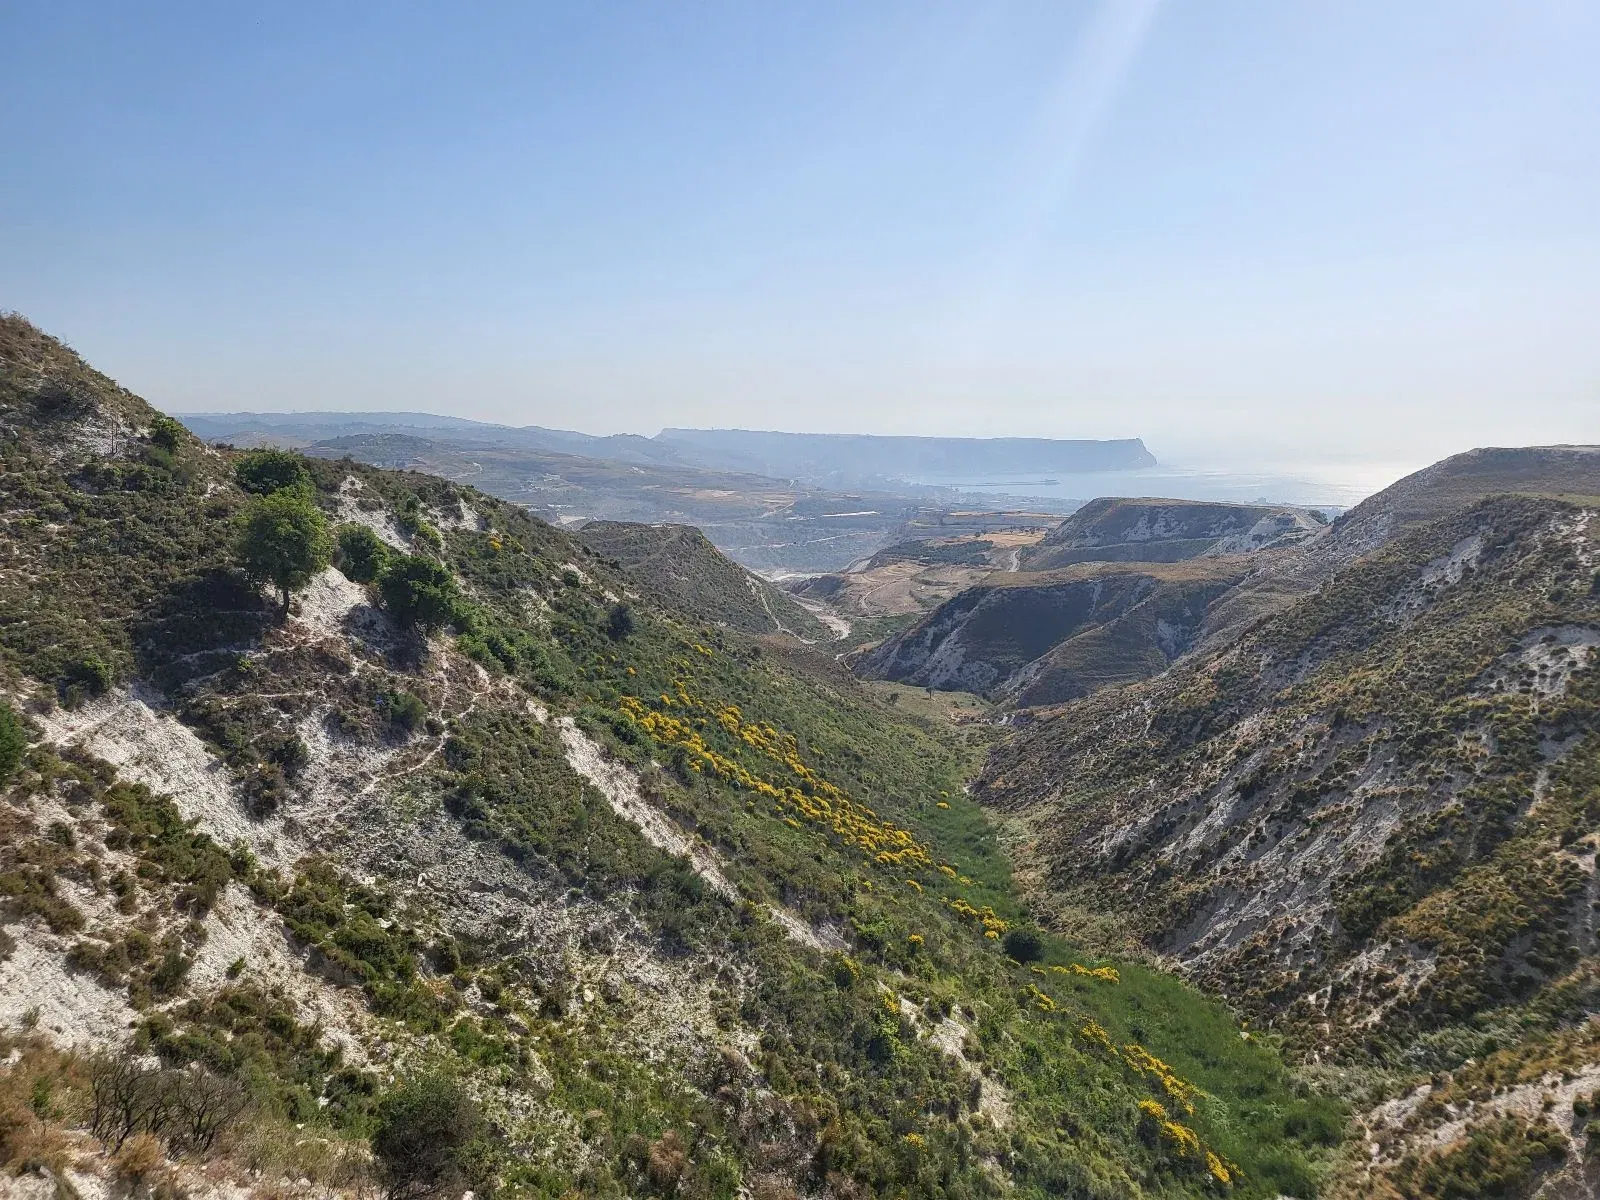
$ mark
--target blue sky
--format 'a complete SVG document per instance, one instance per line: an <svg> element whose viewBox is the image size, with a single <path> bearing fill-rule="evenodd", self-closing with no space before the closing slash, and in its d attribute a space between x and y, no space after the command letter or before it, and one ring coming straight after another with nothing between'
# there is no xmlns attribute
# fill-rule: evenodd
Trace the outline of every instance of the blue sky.
<svg viewBox="0 0 1600 1200"><path fill-rule="evenodd" d="M1471 445L1600 439L1600 8L1590 0L1401 0L1042 3L318 4L95 5L13 0L0 8L0 104L10 116L0 167L0 305L24 312L158 405L175 410L395 407L606 432L689 425L985 435L1142 436L1162 458L1214 462L1424 461Z"/></svg>

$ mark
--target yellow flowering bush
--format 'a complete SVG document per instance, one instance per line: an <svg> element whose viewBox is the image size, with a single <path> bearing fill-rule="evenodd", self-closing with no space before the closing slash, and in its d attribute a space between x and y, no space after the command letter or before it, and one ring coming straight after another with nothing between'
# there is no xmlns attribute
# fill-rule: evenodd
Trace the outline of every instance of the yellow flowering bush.
<svg viewBox="0 0 1600 1200"><path fill-rule="evenodd" d="M1181 1106L1186 1113L1192 1115L1194 1111L1193 1099L1197 1089L1191 1084L1177 1076L1171 1067L1137 1043L1129 1043L1122 1046L1121 1055L1124 1062L1135 1071L1156 1082L1174 1102Z"/></svg>
<svg viewBox="0 0 1600 1200"><path fill-rule="evenodd" d="M943 902L961 918L980 927L988 939L998 939L1009 927L1008 923L998 916L990 906L977 907L965 899L958 897L953 899L945 898Z"/></svg>
<svg viewBox="0 0 1600 1200"><path fill-rule="evenodd" d="M1107 1030L1092 1018L1087 1018L1079 1030L1079 1035L1087 1041L1100 1046L1115 1056L1115 1050Z"/></svg>
<svg viewBox="0 0 1600 1200"><path fill-rule="evenodd" d="M1145 1098L1138 1101L1139 1125L1142 1135L1152 1142L1162 1144L1178 1159L1194 1168L1203 1167L1214 1181L1229 1187L1241 1175L1237 1165L1228 1162L1203 1145L1197 1133L1191 1128L1171 1118L1163 1104L1153 1099Z"/></svg>
<svg viewBox="0 0 1600 1200"><path fill-rule="evenodd" d="M857 803L835 785L818 775L800 759L797 739L765 723L747 722L738 706L729 703L713 712L692 695L681 679L675 685L676 695L660 694L660 711L649 707L635 696L622 696L618 708L659 743L684 750L691 769L708 773L769 800L790 826L799 828L801 820L824 826L846 843L856 846L884 867L918 870L936 869L932 855L909 831L881 819L871 809ZM748 767L708 746L700 730L713 720L727 735L784 768L798 783L780 786L755 774ZM664 710L675 708L685 710L683 718ZM950 876L956 875L954 867L944 864Z"/></svg>
<svg viewBox="0 0 1600 1200"><path fill-rule="evenodd" d="M1228 1164L1208 1148L1205 1152L1207 1169L1214 1179L1225 1185L1230 1185L1239 1170L1237 1166Z"/></svg>
<svg viewBox="0 0 1600 1200"><path fill-rule="evenodd" d="M1048 969L1052 972L1065 975L1069 974L1107 982L1115 984L1120 982L1120 974L1114 967L1104 967L1090 968L1076 963L1069 966L1052 965Z"/></svg>

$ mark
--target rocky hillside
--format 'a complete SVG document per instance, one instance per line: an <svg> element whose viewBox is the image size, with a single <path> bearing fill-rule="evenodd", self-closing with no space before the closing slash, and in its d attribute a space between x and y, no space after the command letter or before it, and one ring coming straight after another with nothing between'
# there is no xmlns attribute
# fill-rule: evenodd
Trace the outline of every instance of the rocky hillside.
<svg viewBox="0 0 1600 1200"><path fill-rule="evenodd" d="M1099 959L1030 925L984 817L963 792L974 749L935 718L906 711L790 637L748 637L674 605L574 539L505 502L431 476L275 453L227 454L206 447L18 317L0 318L0 1163L6 1189L32 1195L450 1195L774 1197L1312 1195L1344 1130L1341 1105L1294 1081L1271 1040L1242 1032L1229 1010L1137 960Z"/></svg>
<svg viewBox="0 0 1600 1200"><path fill-rule="evenodd" d="M927 687L969 691L1020 705L1051 704L1083 695L1099 687L1150 677L1186 651L1198 634L1210 602L1244 577L1246 569L1238 559L1172 564L1087 564L1047 573L995 573L946 602L916 624L864 653L853 665L861 676Z"/></svg>
<svg viewBox="0 0 1600 1200"><path fill-rule="evenodd" d="M1250 505L1159 499L1110 497L1090 501L1022 554L1021 566L1026 570L1043 571L1082 562L1176 562L1203 556L1235 555L1298 544L1320 533L1326 522L1318 512L1283 506Z"/></svg>
<svg viewBox="0 0 1600 1200"><path fill-rule="evenodd" d="M582 543L627 572L663 604L682 612L693 613L719 626L747 633L791 633L810 643L829 639L830 631L786 593L726 558L695 527L675 524L649 525L621 522L589 522L576 533Z"/></svg>
<svg viewBox="0 0 1600 1200"><path fill-rule="evenodd" d="M992 756L976 794L1011 822L1028 885L1062 931L1124 930L1283 1035L1297 1058L1339 1065L1344 1087L1370 1104L1362 1155L1340 1185L1351 1195L1478 1195L1490 1176L1502 1194L1593 1195L1587 1123L1600 1070L1596 852L1600 834L1600 483L1593 451L1480 452L1446 462L1350 514L1327 536L1322 585L1218 651L1195 654L1161 677L1047 711ZM1546 494L1474 498L1504 484Z"/></svg>
<svg viewBox="0 0 1600 1200"><path fill-rule="evenodd" d="M1600 446L1554 446L1478 449L1456 455L1406 477L1339 516L1323 533L1282 554L1260 556L1250 577L1212 608L1203 643L1213 648L1229 644L1250 624L1314 591L1358 559L1413 528L1441 518L1488 496L1510 493L1551 497L1590 496L1600 492Z"/></svg>
<svg viewBox="0 0 1600 1200"><path fill-rule="evenodd" d="M1147 678L1162 671L1211 631L1211 607L1260 570L1260 563L1327 536L1321 515L1294 508L1150 499L1095 499L1034 541L1017 545L1005 565L1011 571L983 574L968 566L971 585L853 661L862 676L934 688L965 690L1020 707L1061 703L1105 686Z"/></svg>

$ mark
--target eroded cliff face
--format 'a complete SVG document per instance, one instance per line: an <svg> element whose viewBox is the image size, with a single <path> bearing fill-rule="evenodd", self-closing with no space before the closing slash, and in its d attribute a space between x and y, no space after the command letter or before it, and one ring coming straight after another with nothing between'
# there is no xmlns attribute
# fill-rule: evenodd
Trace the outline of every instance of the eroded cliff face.
<svg viewBox="0 0 1600 1200"><path fill-rule="evenodd" d="M1107 497L1089 501L1022 555L1022 567L1037 572L1089 561L1175 562L1205 556L1247 554L1299 544L1321 533L1327 522L1321 514L1291 506L1251 505L1162 499Z"/></svg>
<svg viewBox="0 0 1600 1200"><path fill-rule="evenodd" d="M1045 716L993 756L978 795L1038 832L1028 853L1043 894L1095 909L1134 914L1142 938L1263 1018L1287 1028L1309 1048L1330 1052L1366 1038L1404 1038L1555 987L1593 953L1594 775L1600 752L1599 596L1594 576L1600 557L1593 509L1511 497L1489 502L1387 548L1221 653L1195 658L1153 683L1103 693Z"/></svg>
<svg viewBox="0 0 1600 1200"><path fill-rule="evenodd" d="M1244 575L1245 569L1237 560L1216 560L1198 564L1086 564L1047 574L998 575L946 602L918 623L862 655L854 665L860 675L919 686L970 691L1020 705L1047 704L1087 694L1096 688L1153 676L1188 649L1201 628L1209 603Z"/></svg>

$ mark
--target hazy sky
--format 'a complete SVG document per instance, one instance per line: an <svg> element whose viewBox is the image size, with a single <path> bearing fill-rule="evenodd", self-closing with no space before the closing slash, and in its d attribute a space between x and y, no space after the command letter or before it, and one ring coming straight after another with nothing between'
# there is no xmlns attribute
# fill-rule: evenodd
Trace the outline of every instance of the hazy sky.
<svg viewBox="0 0 1600 1200"><path fill-rule="evenodd" d="M350 408L417 409L602 432L686 425L985 435L1140 436L1166 460L1425 460L1473 445L1600 439L1600 4L1592 0L1114 0L1108 3L807 3L145 4L6 1L0 8L0 107L8 116L0 169L0 305L24 312L161 407L179 410Z"/></svg>

